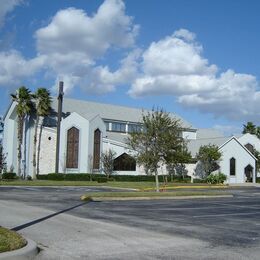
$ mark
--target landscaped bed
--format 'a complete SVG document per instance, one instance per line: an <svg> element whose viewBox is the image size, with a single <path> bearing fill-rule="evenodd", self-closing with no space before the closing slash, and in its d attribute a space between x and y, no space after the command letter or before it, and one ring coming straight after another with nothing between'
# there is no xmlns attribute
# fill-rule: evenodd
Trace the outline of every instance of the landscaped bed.
<svg viewBox="0 0 260 260"><path fill-rule="evenodd" d="M0 253L1 253L14 250L19 249L23 247L27 244L27 241L20 235L14 231L9 230L0 226Z"/></svg>

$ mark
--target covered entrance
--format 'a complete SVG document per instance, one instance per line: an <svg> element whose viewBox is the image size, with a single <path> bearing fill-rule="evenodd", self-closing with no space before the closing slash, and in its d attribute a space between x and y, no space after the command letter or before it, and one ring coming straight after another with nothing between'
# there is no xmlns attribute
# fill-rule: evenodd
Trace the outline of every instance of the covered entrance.
<svg viewBox="0 0 260 260"><path fill-rule="evenodd" d="M250 164L246 166L244 171L245 175L245 182L251 182L252 184L253 180L253 177L254 169Z"/></svg>

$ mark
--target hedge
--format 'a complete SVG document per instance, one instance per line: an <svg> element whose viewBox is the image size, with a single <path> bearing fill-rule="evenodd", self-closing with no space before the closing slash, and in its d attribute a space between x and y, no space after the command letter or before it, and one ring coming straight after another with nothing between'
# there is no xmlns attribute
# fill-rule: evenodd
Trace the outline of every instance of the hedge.
<svg viewBox="0 0 260 260"><path fill-rule="evenodd" d="M67 174L58 173L60 174L49 173L51 174L44 175L40 175L36 178L39 180L45 180L66 181L97 181L105 177L105 175L103 174L91 174L87 173ZM110 179L108 180L112 180L122 182L154 182L155 178L154 176L150 175L112 175ZM187 183L191 181L190 177L183 178L181 177L174 176L173 179L174 182L183 182ZM164 176L160 175L159 176L159 181L162 182L164 181ZM169 182L171 180L170 176L167 176Z"/></svg>

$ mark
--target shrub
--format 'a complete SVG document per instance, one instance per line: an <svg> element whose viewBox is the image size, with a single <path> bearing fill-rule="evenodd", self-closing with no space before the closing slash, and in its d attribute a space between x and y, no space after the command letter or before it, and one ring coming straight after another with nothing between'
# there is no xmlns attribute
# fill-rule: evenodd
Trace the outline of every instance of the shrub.
<svg viewBox="0 0 260 260"><path fill-rule="evenodd" d="M108 181L107 178L108 177L98 177L97 180L98 183L106 183Z"/></svg>
<svg viewBox="0 0 260 260"><path fill-rule="evenodd" d="M43 175L38 175L37 178L39 180L51 180L60 181L64 180L69 181L98 181L99 178L103 178L107 175L101 174L77 173L72 174L68 174L58 173L59 174L50 173L51 174ZM129 182L154 182L156 178L152 175L121 175L113 174L113 175L109 177L108 181ZM173 176L173 182L177 182L188 183L190 182L190 177L186 177L184 178L177 176ZM165 176L161 175L158 176L160 182L163 182ZM171 179L172 178L168 175L167 175L168 183Z"/></svg>
<svg viewBox="0 0 260 260"><path fill-rule="evenodd" d="M10 172L6 172L2 174L2 179L11 180L12 179L16 179L17 177L16 178L16 173Z"/></svg>
<svg viewBox="0 0 260 260"><path fill-rule="evenodd" d="M221 184L219 183L223 184L226 179L226 175L222 174L224 173L220 173L214 174L212 173L206 178L207 182L207 183L214 184Z"/></svg>
<svg viewBox="0 0 260 260"><path fill-rule="evenodd" d="M193 179L193 183L207 183L207 180L205 179L201 179L195 178L197 179Z"/></svg>
<svg viewBox="0 0 260 260"><path fill-rule="evenodd" d="M28 175L27 178L28 181L31 181L32 179L32 177Z"/></svg>

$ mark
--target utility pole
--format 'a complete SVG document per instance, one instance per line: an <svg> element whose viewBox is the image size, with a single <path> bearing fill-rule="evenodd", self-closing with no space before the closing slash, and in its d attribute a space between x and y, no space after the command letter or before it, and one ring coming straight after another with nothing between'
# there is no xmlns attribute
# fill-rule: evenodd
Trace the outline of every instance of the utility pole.
<svg viewBox="0 0 260 260"><path fill-rule="evenodd" d="M57 128L56 145L56 155L55 168L55 172L56 174L59 173L59 159L60 141L60 126L62 114L62 110L63 94L64 96L63 89L63 83L61 80L59 83L58 106L58 110L57 121Z"/></svg>

